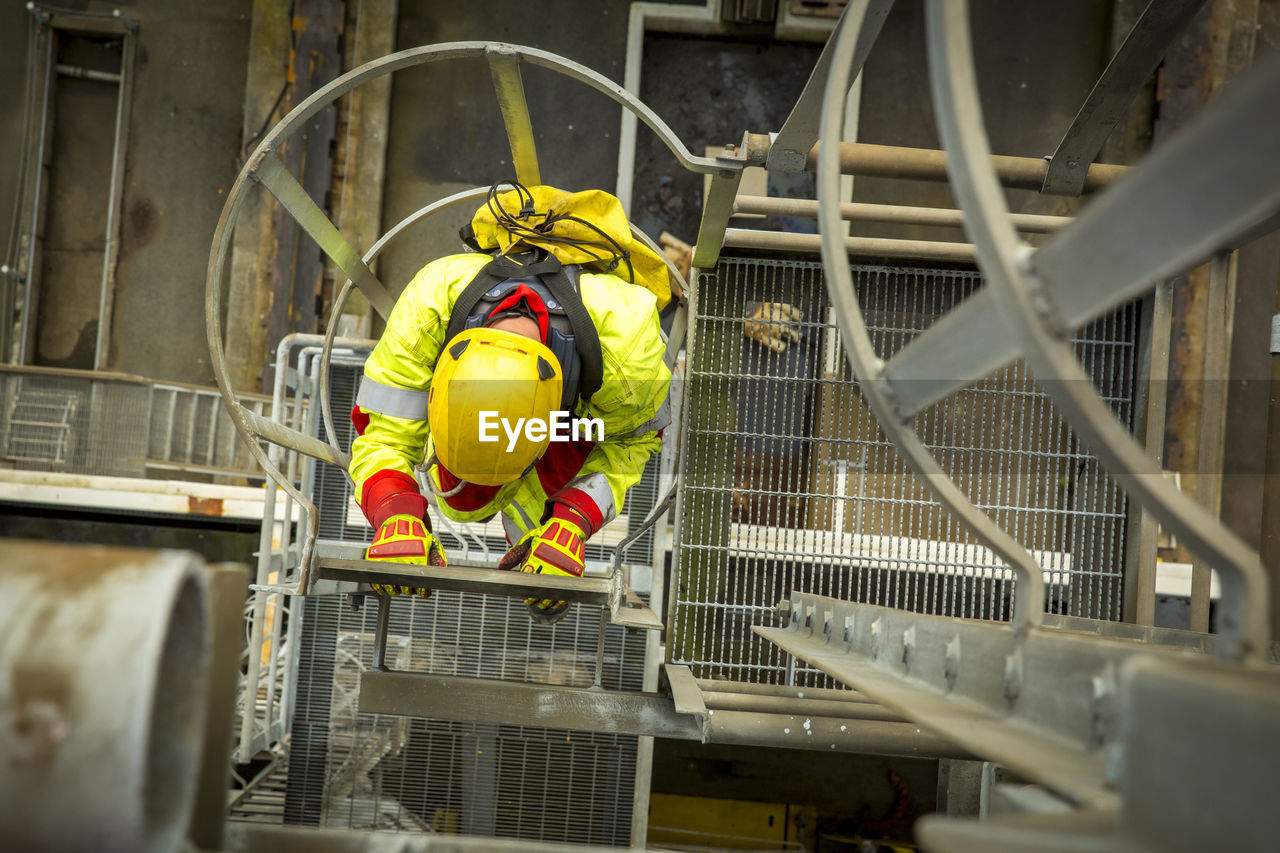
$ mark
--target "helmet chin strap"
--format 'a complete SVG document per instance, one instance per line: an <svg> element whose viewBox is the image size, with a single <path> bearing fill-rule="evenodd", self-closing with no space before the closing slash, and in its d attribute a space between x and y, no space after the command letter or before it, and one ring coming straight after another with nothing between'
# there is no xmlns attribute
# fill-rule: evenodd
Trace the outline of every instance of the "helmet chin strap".
<svg viewBox="0 0 1280 853"><path fill-rule="evenodd" d="M509 309L491 317L485 325L486 328L518 334L541 342L538 319L523 311ZM508 321L526 321L523 323Z"/></svg>

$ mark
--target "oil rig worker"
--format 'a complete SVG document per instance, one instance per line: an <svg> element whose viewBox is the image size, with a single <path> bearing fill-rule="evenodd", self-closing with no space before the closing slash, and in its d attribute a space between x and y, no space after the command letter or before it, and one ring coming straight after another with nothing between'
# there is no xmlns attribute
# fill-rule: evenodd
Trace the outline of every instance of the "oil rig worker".
<svg viewBox="0 0 1280 853"><path fill-rule="evenodd" d="M429 522L427 491L440 514L457 522L486 521L500 512L509 549L497 567L539 574L582 577L585 542L616 516L669 423L670 374L658 312L672 297L664 259L634 237L618 199L601 191L569 193L552 188L499 183L461 234L473 252L442 257L425 266L403 290L367 363L351 417L357 431L349 470L358 502L376 533L365 559L445 566L444 551ZM565 601L526 598L533 622L552 625L568 612ZM429 595L426 589L376 584L377 593Z"/></svg>

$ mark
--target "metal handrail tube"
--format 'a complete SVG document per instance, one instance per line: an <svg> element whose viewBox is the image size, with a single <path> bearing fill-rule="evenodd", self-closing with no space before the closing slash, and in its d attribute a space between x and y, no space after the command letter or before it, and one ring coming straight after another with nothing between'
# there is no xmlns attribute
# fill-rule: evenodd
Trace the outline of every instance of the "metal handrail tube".
<svg viewBox="0 0 1280 853"><path fill-rule="evenodd" d="M911 225L964 227L964 212L957 209L922 207L899 205L844 202L840 204L841 218L847 221L862 221ZM818 219L818 204L816 200L741 195L735 200L734 213L782 216L812 219ZM1072 221L1072 217L1037 214L1011 214L1011 219L1018 230L1033 233L1051 233L1064 227Z"/></svg>
<svg viewBox="0 0 1280 853"><path fill-rule="evenodd" d="M255 747L253 730L257 709L257 697L261 675L261 653L263 642L267 594L262 587L268 586L272 559L275 519L276 489L269 487L265 489L263 522L259 536L258 560L250 624L250 638L237 759L246 764L251 758ZM286 402L287 373L294 347L312 345L319 342L319 336L292 332L277 344L272 400L272 419L287 426L289 408ZM283 516L284 520L280 551L287 556L289 549L290 521L293 511L291 494L286 492ZM276 465L280 465L284 444L271 444L267 450L268 458ZM270 701L266 702L267 718L267 737L270 737ZM282 559L278 581L282 581L288 566ZM274 682L268 667L268 683ZM288 477L292 483L292 471Z"/></svg>
<svg viewBox="0 0 1280 853"><path fill-rule="evenodd" d="M949 181L946 151L854 142L841 142L838 147L840 174L944 182ZM990 165L1005 188L1041 191L1048 169L1048 161L1042 158L999 155L988 155ZM1089 167L1083 189L1084 194L1100 190L1123 176L1131 169L1127 166L1095 163ZM808 153L807 168L814 171L820 156L821 142Z"/></svg>
<svg viewBox="0 0 1280 853"><path fill-rule="evenodd" d="M972 244L888 238L843 237L846 254L876 257L887 257L967 263L976 263L977 256ZM724 246L786 252L820 252L822 248L821 235L728 228L725 232Z"/></svg>

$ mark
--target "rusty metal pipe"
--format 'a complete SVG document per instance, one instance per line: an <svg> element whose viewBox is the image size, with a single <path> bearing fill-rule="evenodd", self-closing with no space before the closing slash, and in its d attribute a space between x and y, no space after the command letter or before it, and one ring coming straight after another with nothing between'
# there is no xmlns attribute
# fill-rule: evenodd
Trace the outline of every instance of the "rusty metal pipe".
<svg viewBox="0 0 1280 853"><path fill-rule="evenodd" d="M843 220L930 226L964 227L963 212L957 209L919 207L899 205L859 203L843 203L839 206ZM782 216L816 219L819 213L816 200L752 196L738 196L734 205L734 213ZM1072 217L1035 214L1011 214L1010 219L1018 230L1031 233L1051 233L1064 227L1072 221Z"/></svg>
<svg viewBox="0 0 1280 853"><path fill-rule="evenodd" d="M186 837L202 750L209 672L205 580L198 557L189 553L0 541L0 711L0 835L7 850L159 851L180 849Z"/></svg>
<svg viewBox="0 0 1280 853"><path fill-rule="evenodd" d="M855 142L841 142L840 147L840 173L852 175L947 182L948 178L945 151ZM991 161L1000 181L1005 187L1041 191L1049 162L1042 158L992 155ZM1088 169L1083 192L1088 193L1100 189L1127 173L1127 166L1094 163ZM813 172L816 168L817 144L807 156L806 169Z"/></svg>
<svg viewBox="0 0 1280 853"><path fill-rule="evenodd" d="M844 241L847 252L853 255L942 261L976 264L977 259L973 244L948 242L879 238L846 237ZM805 252L816 253L821 251L820 235L729 228L725 230L724 246L786 252Z"/></svg>

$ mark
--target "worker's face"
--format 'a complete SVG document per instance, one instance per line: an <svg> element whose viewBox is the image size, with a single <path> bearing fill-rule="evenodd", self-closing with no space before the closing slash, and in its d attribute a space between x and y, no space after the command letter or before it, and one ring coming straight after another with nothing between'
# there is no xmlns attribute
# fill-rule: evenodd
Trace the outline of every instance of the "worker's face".
<svg viewBox="0 0 1280 853"><path fill-rule="evenodd" d="M489 324L489 328L516 334L536 340L541 340L539 325L535 320L525 317L506 317Z"/></svg>

